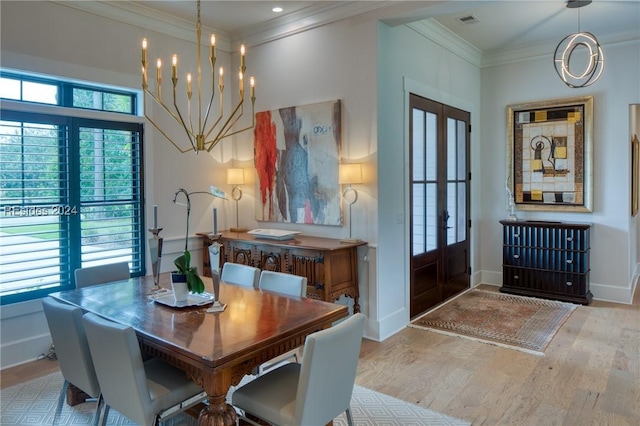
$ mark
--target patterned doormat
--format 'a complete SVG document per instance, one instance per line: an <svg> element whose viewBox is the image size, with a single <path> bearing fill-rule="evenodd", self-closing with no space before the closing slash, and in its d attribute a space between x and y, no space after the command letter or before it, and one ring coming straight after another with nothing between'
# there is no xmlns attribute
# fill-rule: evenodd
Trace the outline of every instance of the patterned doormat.
<svg viewBox="0 0 640 426"><path fill-rule="evenodd" d="M413 321L409 326L474 340L544 356L544 350L562 325L577 307L577 305L557 301L512 295L475 289L471 289Z"/></svg>
<svg viewBox="0 0 640 426"><path fill-rule="evenodd" d="M449 426L470 426L469 422L454 418L356 385L352 396L351 411L356 425L379 426L399 426L403 425L422 426L434 425ZM57 372L0 391L0 426L14 425L52 425L59 395L63 382L62 373ZM95 407L94 400L71 407L64 402L62 413L55 425L90 425ZM184 413L167 420L162 426L195 426L198 422ZM118 425L135 426L135 424L111 408L107 421L108 426ZM347 426L346 415L342 414L334 420L334 426ZM251 380L251 376L246 376L241 385ZM231 390L226 401L230 401Z"/></svg>

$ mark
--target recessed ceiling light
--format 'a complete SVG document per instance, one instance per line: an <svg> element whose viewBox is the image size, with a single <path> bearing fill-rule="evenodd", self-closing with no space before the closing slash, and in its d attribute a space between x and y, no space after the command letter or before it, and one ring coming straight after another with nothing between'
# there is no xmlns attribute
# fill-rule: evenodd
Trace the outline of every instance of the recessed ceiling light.
<svg viewBox="0 0 640 426"><path fill-rule="evenodd" d="M278 6L276 6L272 8L272 11L276 13L279 13L283 11L283 8Z"/></svg>

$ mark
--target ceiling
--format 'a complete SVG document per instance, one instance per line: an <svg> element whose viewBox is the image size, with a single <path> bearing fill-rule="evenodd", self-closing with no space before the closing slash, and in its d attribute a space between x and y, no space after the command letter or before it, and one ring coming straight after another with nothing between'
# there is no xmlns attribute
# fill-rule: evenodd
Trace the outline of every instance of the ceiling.
<svg viewBox="0 0 640 426"><path fill-rule="evenodd" d="M522 45L558 41L568 34L579 30L592 32L602 43L608 39L615 41L621 38L640 37L640 0L611 1L607 0L596 0L584 7L578 9L567 8L564 0L459 1L353 1L349 2L331 1L221 1L203 0L201 6L202 25L223 32L233 40L270 28L276 28L293 21L302 22L306 20L318 24L321 14L324 22L346 18L357 14L375 11L384 22L392 25L413 22L425 19L434 19L483 52ZM130 4L193 22L196 15L196 2L192 0L168 1L131 1ZM462 23L459 18L469 16L476 18L474 23ZM283 7L284 11L278 14L272 12L271 8L276 5Z"/></svg>

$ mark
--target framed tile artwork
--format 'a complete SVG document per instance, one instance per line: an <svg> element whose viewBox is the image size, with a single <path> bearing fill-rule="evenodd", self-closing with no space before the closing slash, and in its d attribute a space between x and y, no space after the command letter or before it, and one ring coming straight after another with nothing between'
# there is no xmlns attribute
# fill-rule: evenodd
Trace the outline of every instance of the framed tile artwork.
<svg viewBox="0 0 640 426"><path fill-rule="evenodd" d="M341 100L330 101L307 105L281 108L277 110L257 112L254 133L254 158L257 176L257 185L256 220L261 221L324 225L343 225L342 202L338 176L341 148Z"/></svg>
<svg viewBox="0 0 640 426"><path fill-rule="evenodd" d="M591 212L592 208L593 98L585 97L526 103L507 106L507 170L516 208L522 210Z"/></svg>

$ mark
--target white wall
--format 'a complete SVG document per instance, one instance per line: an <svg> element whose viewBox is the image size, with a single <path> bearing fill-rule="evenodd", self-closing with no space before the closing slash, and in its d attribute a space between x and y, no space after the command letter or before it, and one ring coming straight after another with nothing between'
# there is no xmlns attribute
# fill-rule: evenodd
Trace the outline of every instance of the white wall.
<svg viewBox="0 0 640 426"><path fill-rule="evenodd" d="M630 177L629 104L639 102L640 96L640 40L603 46L607 66L600 80L588 88L570 89L558 77L552 64L552 50L548 56L482 69L482 113L480 163L480 178L483 183L478 199L481 212L480 240L485 248L494 246L495 250L481 250L480 261L484 282L501 285L502 253L497 249L502 243L502 229L498 221L506 216L504 183L506 178L506 106L511 104L583 96L594 96L593 175L593 213L530 212L518 211L518 217L525 219L557 220L593 223L591 238L591 289L595 298L626 303L630 303L637 260L636 256L637 233L631 229L630 204Z"/></svg>
<svg viewBox="0 0 640 426"><path fill-rule="evenodd" d="M378 159L378 205L379 211L377 281L378 302L375 334L381 341L405 326L409 319L409 227L409 205L407 184L409 180L408 135L408 96L412 93L470 112L472 128L478 129L480 121L480 72L478 67L448 51L407 26L390 27L383 24L378 24ZM471 132L471 169L473 174L479 168L480 132ZM479 212L475 207L479 183L472 179L471 219L474 223L479 217ZM477 267L476 253L479 241L472 236L472 266L475 271ZM472 224L472 235L476 231Z"/></svg>
<svg viewBox="0 0 640 426"><path fill-rule="evenodd" d="M368 242L370 249L364 248L358 251L361 309L370 322L374 322L371 311L376 306L376 292L370 288L375 281L375 273L367 262L374 256L377 239L377 226L376 125L376 93L374 89L376 82L376 20L366 19L349 19L301 33L251 48L250 64L257 70L256 80L259 84L256 103L256 111L271 110L289 106L302 105L337 99L342 100L342 158L348 162L359 162L363 164L363 184L354 185L359 195L357 203L352 206L352 236ZM348 226L339 227L257 222L254 217L255 188L248 186L244 189L245 197L241 201L240 222L243 227L270 227L299 230L306 234L334 238L344 238L348 236ZM253 160L252 134L245 134L238 137L237 156L243 163L247 159ZM367 330L378 328L372 324ZM372 335L367 331L367 337L377 338Z"/></svg>

